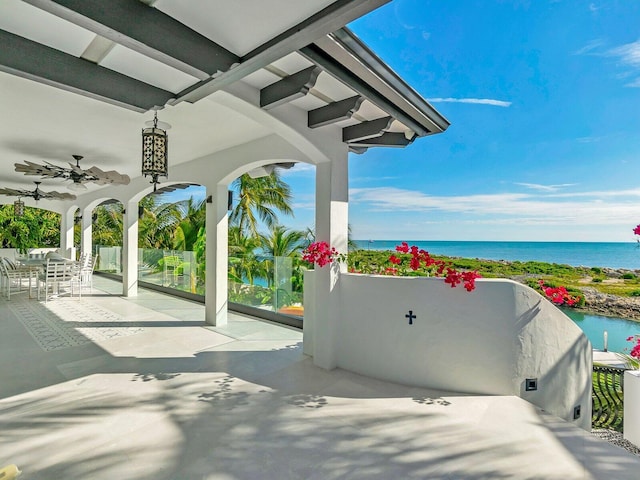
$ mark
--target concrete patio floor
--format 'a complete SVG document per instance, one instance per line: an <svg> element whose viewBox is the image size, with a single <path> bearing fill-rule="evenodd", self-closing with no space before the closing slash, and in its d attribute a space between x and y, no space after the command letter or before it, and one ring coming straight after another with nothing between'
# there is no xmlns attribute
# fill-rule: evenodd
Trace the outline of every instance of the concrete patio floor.
<svg viewBox="0 0 640 480"><path fill-rule="evenodd" d="M231 313L228 327L204 327L204 306L142 289L136 298L120 298L121 284L96 276L93 293L79 299L59 298L44 304L22 293L0 301L0 466L15 462L23 471L24 480L81 479L381 479L639 479L640 458L541 411L517 397L471 396L409 387L378 381L340 370L326 371L316 368L302 352L302 332Z"/></svg>

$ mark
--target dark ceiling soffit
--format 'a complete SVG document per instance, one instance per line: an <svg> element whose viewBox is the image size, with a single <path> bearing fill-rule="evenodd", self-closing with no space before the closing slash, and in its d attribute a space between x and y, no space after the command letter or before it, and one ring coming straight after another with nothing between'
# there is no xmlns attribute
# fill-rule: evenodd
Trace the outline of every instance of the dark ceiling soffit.
<svg viewBox="0 0 640 480"><path fill-rule="evenodd" d="M400 148L405 147L412 143L418 135L414 135L411 139L407 139L404 133L394 132L385 132L380 136L353 142L348 144L350 148L359 147L395 147Z"/></svg>
<svg viewBox="0 0 640 480"><path fill-rule="evenodd" d="M331 33L331 37L368 67L372 71L400 94L410 103L425 114L436 125L443 131L449 127L450 122L443 116L399 76L368 47L347 28L344 27Z"/></svg>
<svg viewBox="0 0 640 480"><path fill-rule="evenodd" d="M386 117L373 120L367 121L354 125L343 128L342 132L343 142L350 143L356 143L359 141L382 136L385 130L390 127L394 120L392 117Z"/></svg>
<svg viewBox="0 0 640 480"><path fill-rule="evenodd" d="M24 0L30 4L91 31L114 42L203 80L220 71L226 71L233 65L240 61L239 57L159 10L144 4L138 0L111 0L107 2L80 0Z"/></svg>
<svg viewBox="0 0 640 480"><path fill-rule="evenodd" d="M358 110L365 99L360 96L354 96L349 98L331 103L325 106L312 110L308 111L308 128L315 128L331 124L350 119Z"/></svg>
<svg viewBox="0 0 640 480"><path fill-rule="evenodd" d="M310 45L301 49L300 53L327 72L351 88L359 94L368 99L388 114L394 117L406 126L415 132L420 136L425 136L436 132L431 132L427 128L394 104L386 97L364 82L341 64L336 61L320 48L315 45Z"/></svg>
<svg viewBox="0 0 640 480"><path fill-rule="evenodd" d="M207 80L202 81L180 92L171 104L176 104L185 101L193 103L229 85L291 53L340 28L354 20L387 3L392 0L337 0L333 3L245 55L240 60L240 64Z"/></svg>
<svg viewBox="0 0 640 480"><path fill-rule="evenodd" d="M312 66L291 75L261 89L260 94L260 107L267 110L305 96L315 84L319 75L322 70L316 66Z"/></svg>
<svg viewBox="0 0 640 480"><path fill-rule="evenodd" d="M0 30L0 70L16 75L104 101L140 112L145 112L157 105L164 105L173 97L173 93L158 88L114 71L2 30Z"/></svg>

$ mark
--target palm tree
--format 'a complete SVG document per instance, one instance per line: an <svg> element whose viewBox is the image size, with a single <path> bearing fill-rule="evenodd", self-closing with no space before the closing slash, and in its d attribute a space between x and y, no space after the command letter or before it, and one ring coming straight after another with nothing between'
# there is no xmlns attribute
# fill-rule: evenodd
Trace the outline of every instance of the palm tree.
<svg viewBox="0 0 640 480"><path fill-rule="evenodd" d="M263 262L264 267L269 286L272 286L275 280L275 258L280 257L291 258L291 272L289 278L294 277L299 267L299 258L300 252L305 245L306 232L287 229L285 226L276 224L272 227L267 235L260 235L260 243L263 255L266 257Z"/></svg>
<svg viewBox="0 0 640 480"><path fill-rule="evenodd" d="M252 178L247 174L243 174L233 182L232 186L238 193L239 199L230 216L230 224L239 227L241 231L258 238L258 221L263 222L269 229L278 222L276 210L286 215L294 215L290 204L292 198L289 185L280 178L279 174L276 169L272 174L258 178Z"/></svg>
<svg viewBox="0 0 640 480"><path fill-rule="evenodd" d="M96 219L93 223L92 232L93 244L107 246L121 246L123 241L123 217L122 219L123 205L120 203L112 203L114 204L100 205L94 209L94 214Z"/></svg>
<svg viewBox="0 0 640 480"><path fill-rule="evenodd" d="M273 257L294 257L298 256L303 247L306 235L306 232L287 229L285 226L276 224L270 230L268 235L260 235L260 243L264 254Z"/></svg>
<svg viewBox="0 0 640 480"><path fill-rule="evenodd" d="M139 220L139 238L138 245L140 248L161 249L173 249L175 243L176 231L177 227L182 219L182 213L179 207L176 203L159 203L156 195L148 195L139 202L142 214Z"/></svg>
<svg viewBox="0 0 640 480"><path fill-rule="evenodd" d="M238 283L243 283L246 281L253 286L254 278L262 276L259 262L255 253L259 243L256 238L244 235L238 226L233 226L229 228L228 251L229 249L229 277L234 281Z"/></svg>
<svg viewBox="0 0 640 480"><path fill-rule="evenodd" d="M174 236L174 248L179 250L188 251L192 251L198 239L199 232L204 228L206 217L206 204L203 199L195 202L192 196L186 200L181 201L176 204L182 214L182 218L178 224Z"/></svg>

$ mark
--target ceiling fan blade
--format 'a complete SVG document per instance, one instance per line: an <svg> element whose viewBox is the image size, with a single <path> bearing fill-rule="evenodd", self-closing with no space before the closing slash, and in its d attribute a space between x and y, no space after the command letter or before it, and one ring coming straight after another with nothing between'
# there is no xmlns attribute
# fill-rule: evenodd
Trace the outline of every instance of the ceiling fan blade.
<svg viewBox="0 0 640 480"><path fill-rule="evenodd" d="M77 198L76 195L71 194L67 193L62 193L55 191L52 191L48 192L40 192L42 198L60 199L63 200L74 200Z"/></svg>
<svg viewBox="0 0 640 480"><path fill-rule="evenodd" d="M43 177L52 178L65 177L66 173L66 170L55 165L45 162L48 165L41 165L25 160L25 164L16 163L14 164L16 172L24 173L26 175L38 175Z"/></svg>
<svg viewBox="0 0 640 480"><path fill-rule="evenodd" d="M18 190L7 188L0 188L0 194L14 196L28 196L31 192L24 190Z"/></svg>
<svg viewBox="0 0 640 480"><path fill-rule="evenodd" d="M95 166L85 171L95 177L95 180L90 180L98 184L104 185L105 184L129 184L130 179L127 175L121 174L114 170L106 172Z"/></svg>

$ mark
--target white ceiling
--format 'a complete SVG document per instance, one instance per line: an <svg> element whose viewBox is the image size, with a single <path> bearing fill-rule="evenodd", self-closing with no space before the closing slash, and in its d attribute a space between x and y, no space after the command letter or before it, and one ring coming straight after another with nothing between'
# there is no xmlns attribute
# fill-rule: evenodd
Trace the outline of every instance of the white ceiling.
<svg viewBox="0 0 640 480"><path fill-rule="evenodd" d="M150 8L139 13L151 23L115 23L124 33L108 26L114 19L91 3L66 9L67 0L0 0L0 32L15 49L0 51L0 187L31 190L36 176L25 176L14 171L14 163L47 161L63 167L70 163L74 154L85 156L80 167L117 171L135 178L140 176L141 156L141 130L153 117L150 108L156 100L155 87L162 89L159 120L173 126L168 132L170 168L203 156L271 134L270 129L254 120L214 102L216 89L199 91L196 99L182 98L187 88L218 80L226 75L259 90L314 65L307 55L295 49L306 47L296 35L303 31L305 42L323 41L340 52L342 68L349 69L350 62L362 69L361 60L327 38L336 24L363 14L388 0L139 0L170 16L168 28L178 28L170 45L191 45L185 26L230 51L231 58L239 63L210 75L196 66L198 61L221 52L197 35L194 46L203 50L198 59L181 57L186 48L176 51L154 39L143 40L159 15L162 23L167 17ZM296 108L307 111L344 99L364 95L356 86L322 70L306 97L282 97L283 105L272 108ZM353 117L335 124L342 127L393 115L388 107L403 98L402 87L384 109L367 98ZM387 131L405 133L408 139L415 133L397 119ZM117 0L123 11L136 11L140 4ZM60 180L43 180L43 187L60 189ZM76 11L88 4L96 10ZM121 78L134 80L116 85ZM22 38L51 48L41 48ZM87 183L89 189L105 188ZM38 61L50 62L38 69ZM376 74L376 82L386 82ZM0 197L0 202L14 200Z"/></svg>
<svg viewBox="0 0 640 480"><path fill-rule="evenodd" d="M156 0L153 6L173 17L194 30L238 55L243 56L278 35L293 27L315 13L332 4L336 0L170 0Z"/></svg>
<svg viewBox="0 0 640 480"><path fill-rule="evenodd" d="M141 130L153 117L150 112L142 114L83 96L0 72L0 103L3 113L0 117L0 187L19 188L30 188L38 177L22 175L14 171L13 163L28 160L41 163L45 160L63 166L72 161L72 153L85 156L80 165L88 168L95 165L104 170L116 170L133 178L140 176L141 158ZM208 100L194 104L184 103L159 111L159 119L172 125L168 131L171 166L269 134L268 130L260 124ZM44 180L43 186L60 186L60 180ZM100 188L88 184L89 188Z"/></svg>

